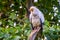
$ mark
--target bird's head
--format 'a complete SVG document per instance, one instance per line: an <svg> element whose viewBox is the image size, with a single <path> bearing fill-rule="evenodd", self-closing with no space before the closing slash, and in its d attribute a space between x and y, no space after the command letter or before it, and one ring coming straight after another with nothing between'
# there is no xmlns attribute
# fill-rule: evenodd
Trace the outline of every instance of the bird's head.
<svg viewBox="0 0 60 40"><path fill-rule="evenodd" d="M32 12L37 9L36 8L35 6L31 6L29 10L31 12Z"/></svg>
<svg viewBox="0 0 60 40"><path fill-rule="evenodd" d="M35 6L31 6L29 10L30 11L32 15L37 15L37 8Z"/></svg>

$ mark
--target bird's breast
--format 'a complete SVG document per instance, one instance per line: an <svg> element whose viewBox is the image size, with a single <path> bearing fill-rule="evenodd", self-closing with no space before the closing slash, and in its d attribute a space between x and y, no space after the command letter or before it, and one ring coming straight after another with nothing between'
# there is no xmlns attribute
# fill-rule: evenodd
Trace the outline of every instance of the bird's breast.
<svg viewBox="0 0 60 40"><path fill-rule="evenodd" d="M40 18L33 17L32 20L33 27L34 26L39 26L40 24Z"/></svg>

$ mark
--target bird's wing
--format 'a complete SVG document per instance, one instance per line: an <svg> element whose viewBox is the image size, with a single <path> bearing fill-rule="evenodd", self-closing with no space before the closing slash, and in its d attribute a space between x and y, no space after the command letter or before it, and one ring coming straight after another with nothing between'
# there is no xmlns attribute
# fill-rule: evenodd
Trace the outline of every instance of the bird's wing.
<svg viewBox="0 0 60 40"><path fill-rule="evenodd" d="M44 19L45 21L43 13L38 9L36 8L34 11L35 15L36 13L42 21L42 23L44 23Z"/></svg>
<svg viewBox="0 0 60 40"><path fill-rule="evenodd" d="M44 19L45 21L43 13L40 11L39 12L39 18L41 19L42 23L44 23Z"/></svg>

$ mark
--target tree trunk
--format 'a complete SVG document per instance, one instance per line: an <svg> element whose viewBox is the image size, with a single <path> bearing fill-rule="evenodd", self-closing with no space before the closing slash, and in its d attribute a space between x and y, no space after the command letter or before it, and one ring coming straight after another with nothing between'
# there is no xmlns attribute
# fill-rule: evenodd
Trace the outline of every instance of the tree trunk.
<svg viewBox="0 0 60 40"><path fill-rule="evenodd" d="M33 1L35 0L26 0L26 5L27 9L29 10L29 8L33 5ZM27 15L29 19L29 16L30 12L28 11L27 10Z"/></svg>

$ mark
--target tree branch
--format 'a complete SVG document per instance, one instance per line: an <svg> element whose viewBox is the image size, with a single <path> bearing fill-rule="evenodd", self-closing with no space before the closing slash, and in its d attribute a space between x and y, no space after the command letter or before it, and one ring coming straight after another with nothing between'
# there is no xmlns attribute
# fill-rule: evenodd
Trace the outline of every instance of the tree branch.
<svg viewBox="0 0 60 40"><path fill-rule="evenodd" d="M32 30L32 31L29 36L28 39L29 40L34 40L36 36L40 29L40 27L39 27L36 29Z"/></svg>

